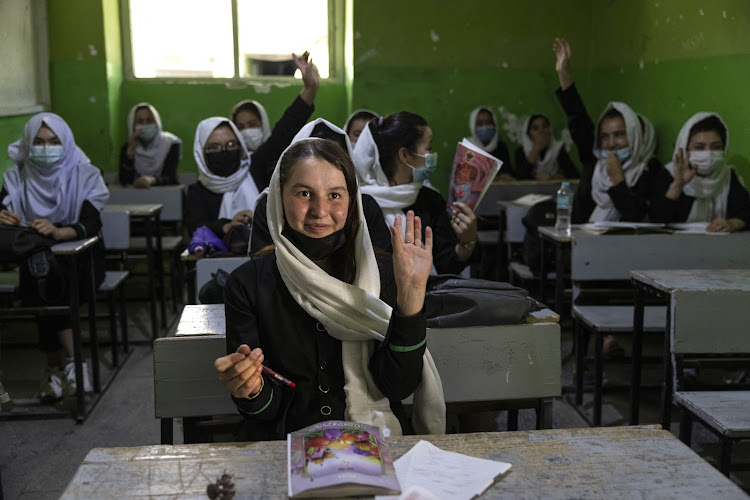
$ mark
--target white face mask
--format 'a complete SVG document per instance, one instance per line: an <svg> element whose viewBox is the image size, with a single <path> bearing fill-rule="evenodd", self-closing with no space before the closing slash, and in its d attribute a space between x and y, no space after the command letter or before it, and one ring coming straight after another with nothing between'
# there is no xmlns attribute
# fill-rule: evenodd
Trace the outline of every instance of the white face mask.
<svg viewBox="0 0 750 500"><path fill-rule="evenodd" d="M29 159L35 164L41 167L45 167L46 168L51 167L60 162L64 157L64 147L61 145L32 145L29 151Z"/></svg>
<svg viewBox="0 0 750 500"><path fill-rule="evenodd" d="M241 134L249 150L254 151L258 149L263 143L263 133L262 128L247 128L240 131Z"/></svg>
<svg viewBox="0 0 750 500"><path fill-rule="evenodd" d="M725 155L724 151L715 151L704 150L700 151L689 151L689 163L698 169L698 174L704 176L709 175L713 172L719 169L724 165Z"/></svg>

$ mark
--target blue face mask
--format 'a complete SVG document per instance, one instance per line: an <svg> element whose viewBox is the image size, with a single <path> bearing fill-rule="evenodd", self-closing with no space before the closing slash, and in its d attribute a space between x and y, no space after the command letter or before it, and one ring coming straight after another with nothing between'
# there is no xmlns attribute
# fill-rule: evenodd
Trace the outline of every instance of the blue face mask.
<svg viewBox="0 0 750 500"><path fill-rule="evenodd" d="M616 155L620 162L625 162L631 156L631 152L628 146L624 148L618 149L613 151L607 150L601 150L602 159L606 159L612 151Z"/></svg>
<svg viewBox="0 0 750 500"><path fill-rule="evenodd" d="M65 154L63 145L32 145L29 151L29 158L32 162L40 167L48 168L53 166L60 162L64 157Z"/></svg>
<svg viewBox="0 0 750 500"><path fill-rule="evenodd" d="M142 130L140 138L148 142L155 138L159 131L158 126L154 123L146 125L137 125L135 130Z"/></svg>
<svg viewBox="0 0 750 500"><path fill-rule="evenodd" d="M413 171L413 178L415 182L421 182L426 180L433 174L437 167L438 153L428 153L423 155L415 153L411 154L425 158L425 164L424 168L417 168L407 164Z"/></svg>
<svg viewBox="0 0 750 500"><path fill-rule="evenodd" d="M496 128L492 125L487 125L485 126L477 127L475 130L475 134L477 138L485 144L490 142L494 137L496 133Z"/></svg>

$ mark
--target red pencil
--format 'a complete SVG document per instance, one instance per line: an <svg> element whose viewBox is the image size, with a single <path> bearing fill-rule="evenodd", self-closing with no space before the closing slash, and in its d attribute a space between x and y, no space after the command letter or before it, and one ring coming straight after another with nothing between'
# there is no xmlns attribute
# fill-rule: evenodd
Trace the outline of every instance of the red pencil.
<svg viewBox="0 0 750 500"><path fill-rule="evenodd" d="M265 365L262 365L262 371L273 377L283 383L291 387L295 387L295 383L284 377Z"/></svg>

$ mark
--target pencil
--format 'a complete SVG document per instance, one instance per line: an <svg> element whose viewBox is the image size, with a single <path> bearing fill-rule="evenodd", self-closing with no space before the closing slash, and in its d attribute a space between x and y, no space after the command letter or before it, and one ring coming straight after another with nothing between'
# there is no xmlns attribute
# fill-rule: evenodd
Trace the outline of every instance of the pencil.
<svg viewBox="0 0 750 500"><path fill-rule="evenodd" d="M262 365L262 371L283 383L293 388L295 387L295 383L284 377L265 365Z"/></svg>

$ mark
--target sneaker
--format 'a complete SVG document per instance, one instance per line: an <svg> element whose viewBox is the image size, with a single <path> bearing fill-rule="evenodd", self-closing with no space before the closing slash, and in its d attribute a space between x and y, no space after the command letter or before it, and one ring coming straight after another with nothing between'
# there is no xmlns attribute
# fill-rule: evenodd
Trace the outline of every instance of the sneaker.
<svg viewBox="0 0 750 500"><path fill-rule="evenodd" d="M64 377L63 390L66 396L74 395L76 392L76 388L75 365L74 361L69 361L64 368ZM82 364L84 388L84 392L89 393L93 391L88 368L87 362L83 360Z"/></svg>
<svg viewBox="0 0 750 500"><path fill-rule="evenodd" d="M63 394L63 389L62 374L59 368L47 367L45 368L45 369L40 387L39 399L43 401L57 400L62 398Z"/></svg>

